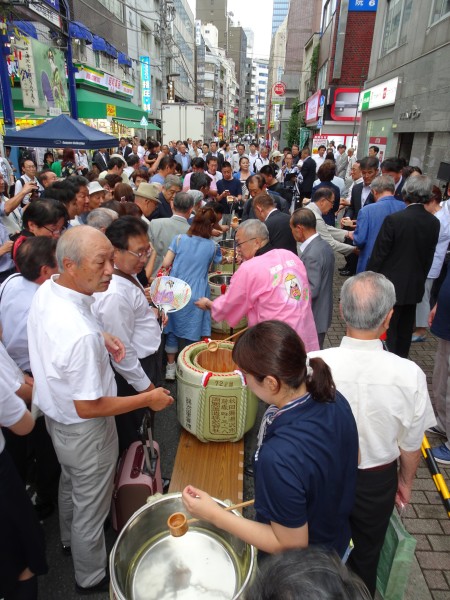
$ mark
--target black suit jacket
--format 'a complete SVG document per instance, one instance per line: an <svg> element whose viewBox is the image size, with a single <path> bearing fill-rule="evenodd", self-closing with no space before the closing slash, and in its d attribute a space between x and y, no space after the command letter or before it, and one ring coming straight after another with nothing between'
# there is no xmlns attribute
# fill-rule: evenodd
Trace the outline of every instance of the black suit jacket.
<svg viewBox="0 0 450 600"><path fill-rule="evenodd" d="M395 189L394 197L399 200L404 201L403 194L402 196L402 191L405 181L403 175L398 186L396 190Z"/></svg>
<svg viewBox="0 0 450 600"><path fill-rule="evenodd" d="M352 219L357 219L358 214L362 207L362 199L361 199L364 183L362 182L353 186L351 194L350 206L346 210L344 215ZM364 206L375 202L372 192L370 192L365 202Z"/></svg>
<svg viewBox="0 0 450 600"><path fill-rule="evenodd" d="M100 172L107 170L107 163L109 160L109 155L106 151L104 159L100 152L96 152L93 157L93 164L94 164L99 168Z"/></svg>
<svg viewBox="0 0 450 600"><path fill-rule="evenodd" d="M384 220L378 235L371 255L367 265L367 269L384 274L394 285L396 293L396 301L397 305L415 304L421 301L424 293L425 282L432 263L440 229L439 220L433 215L425 210L423 204L413 204L398 212L387 216Z"/></svg>
<svg viewBox="0 0 450 600"><path fill-rule="evenodd" d="M302 193L301 191L302 198L311 198L311 194L314 182L316 178L316 162L309 156L303 163L301 170L301 174L303 178L302 189Z"/></svg>
<svg viewBox="0 0 450 600"><path fill-rule="evenodd" d="M123 149L119 147L118 151L117 153L121 155L126 161L128 157L132 152L132 148L128 146L127 146Z"/></svg>
<svg viewBox="0 0 450 600"><path fill-rule="evenodd" d="M269 232L269 240L273 248L285 249L291 251L297 255L297 246L290 227L290 216L275 209L268 217L265 222Z"/></svg>

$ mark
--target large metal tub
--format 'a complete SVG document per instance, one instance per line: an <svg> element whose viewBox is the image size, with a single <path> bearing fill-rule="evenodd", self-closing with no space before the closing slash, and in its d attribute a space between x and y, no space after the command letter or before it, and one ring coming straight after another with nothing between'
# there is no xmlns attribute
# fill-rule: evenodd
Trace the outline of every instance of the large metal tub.
<svg viewBox="0 0 450 600"><path fill-rule="evenodd" d="M244 591L249 585L256 570L256 549L205 521L200 521L190 525L188 533L178 538L170 536L167 526L167 519L173 512L183 512L189 517L183 506L180 492L163 496L138 510L131 518L121 532L110 555L111 597L118 600L236 600L243 597ZM223 502L216 500L219 504L226 506Z"/></svg>
<svg viewBox="0 0 450 600"><path fill-rule="evenodd" d="M224 294L228 288L232 275L227 273L215 273L209 275L210 297L212 301ZM230 327L226 321L218 322L211 318L211 329L214 331L229 334L231 334ZM247 320L244 316L234 328L234 332L243 329L247 326Z"/></svg>

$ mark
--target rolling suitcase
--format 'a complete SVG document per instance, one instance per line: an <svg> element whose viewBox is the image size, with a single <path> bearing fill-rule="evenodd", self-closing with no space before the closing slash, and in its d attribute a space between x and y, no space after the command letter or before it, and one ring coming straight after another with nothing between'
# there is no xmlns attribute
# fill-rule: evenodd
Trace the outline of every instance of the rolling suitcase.
<svg viewBox="0 0 450 600"><path fill-rule="evenodd" d="M163 488L160 464L159 445L153 441L150 412L144 418L140 430L141 441L134 442L122 455L119 460L115 477L112 501L112 526L117 532L121 530L133 513L145 504L148 497L158 492L162 494Z"/></svg>

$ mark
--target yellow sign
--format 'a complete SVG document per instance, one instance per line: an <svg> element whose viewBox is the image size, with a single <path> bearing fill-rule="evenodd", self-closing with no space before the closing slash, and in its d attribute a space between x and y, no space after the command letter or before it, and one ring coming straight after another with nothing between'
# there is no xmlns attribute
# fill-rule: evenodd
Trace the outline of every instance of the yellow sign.
<svg viewBox="0 0 450 600"><path fill-rule="evenodd" d="M111 104L107 104L106 107L107 117L116 117L116 106Z"/></svg>

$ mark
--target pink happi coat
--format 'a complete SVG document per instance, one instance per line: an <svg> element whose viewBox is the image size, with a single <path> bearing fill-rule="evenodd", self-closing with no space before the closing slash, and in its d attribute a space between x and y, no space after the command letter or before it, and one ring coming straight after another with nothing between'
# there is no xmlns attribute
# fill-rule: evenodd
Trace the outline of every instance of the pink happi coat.
<svg viewBox="0 0 450 600"><path fill-rule="evenodd" d="M211 311L212 317L215 321L227 321L232 328L246 315L249 326L269 320L277 320L285 322L295 330L303 341L307 352L319 349L318 339L311 306L311 297L306 270L301 260L292 252L282 249L275 249L244 262L231 278L230 286L224 295L214 300Z"/></svg>

